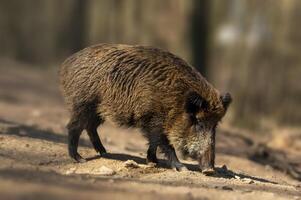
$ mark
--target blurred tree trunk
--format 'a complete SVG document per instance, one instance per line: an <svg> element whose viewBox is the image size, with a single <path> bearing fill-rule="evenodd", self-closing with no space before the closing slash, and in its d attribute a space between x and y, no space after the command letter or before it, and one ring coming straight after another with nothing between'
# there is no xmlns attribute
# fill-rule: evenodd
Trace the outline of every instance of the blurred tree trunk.
<svg viewBox="0 0 301 200"><path fill-rule="evenodd" d="M209 27L210 19L210 0L199 0L197 1L193 1L193 7L191 15L191 27L190 34L191 34L189 43L190 42L191 43L192 55L192 63L202 74L206 76L208 72L207 73L209 54L210 36L209 38L210 30L210 25Z"/></svg>
<svg viewBox="0 0 301 200"><path fill-rule="evenodd" d="M75 52L80 50L84 48L85 46L86 35L87 11L87 1L85 0L73 0L72 9L69 20L66 25L67 25L68 29L64 32L62 34L68 42L67 42L66 46L70 48L71 52Z"/></svg>

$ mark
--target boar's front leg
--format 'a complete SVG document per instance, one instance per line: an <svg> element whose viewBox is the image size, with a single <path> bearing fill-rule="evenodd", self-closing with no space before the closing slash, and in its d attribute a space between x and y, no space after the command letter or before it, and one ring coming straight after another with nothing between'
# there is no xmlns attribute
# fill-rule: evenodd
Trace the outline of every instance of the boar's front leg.
<svg viewBox="0 0 301 200"><path fill-rule="evenodd" d="M158 145L153 143L151 143L150 142L149 147L147 151L147 158L146 160L147 164L153 163L157 163L158 162L156 154L157 149Z"/></svg>
<svg viewBox="0 0 301 200"><path fill-rule="evenodd" d="M174 147L170 145L170 144L166 136L162 136L161 140L160 145L159 145L164 154L165 154L172 169L174 169L178 171L185 171L188 169L184 166L185 165L181 163L177 157Z"/></svg>

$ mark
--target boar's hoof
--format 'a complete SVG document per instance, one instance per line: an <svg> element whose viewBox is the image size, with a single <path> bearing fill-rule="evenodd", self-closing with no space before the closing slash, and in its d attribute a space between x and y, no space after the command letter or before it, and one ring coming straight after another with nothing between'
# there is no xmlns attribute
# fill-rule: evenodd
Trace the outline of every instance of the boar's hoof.
<svg viewBox="0 0 301 200"><path fill-rule="evenodd" d="M153 167L157 166L158 161L157 163L157 161L153 161L148 159L146 159L146 164L149 166Z"/></svg>
<svg viewBox="0 0 301 200"><path fill-rule="evenodd" d="M190 171L184 166L182 166L182 167L177 170L181 172L186 171Z"/></svg>
<svg viewBox="0 0 301 200"><path fill-rule="evenodd" d="M76 154L76 155L72 157L75 162L80 163L84 163L88 161L82 157L78 154Z"/></svg>
<svg viewBox="0 0 301 200"><path fill-rule="evenodd" d="M158 161L156 157L152 157L148 156L146 159L146 163L149 165L155 165L159 162Z"/></svg>
<svg viewBox="0 0 301 200"><path fill-rule="evenodd" d="M171 166L171 168L177 171L181 171L179 172L183 171L187 171L189 170L185 167L186 166L181 163L172 163Z"/></svg>
<svg viewBox="0 0 301 200"><path fill-rule="evenodd" d="M215 172L216 171L212 168L205 168L207 169L202 169L202 173L206 175L213 175Z"/></svg>
<svg viewBox="0 0 301 200"><path fill-rule="evenodd" d="M99 156L103 156L107 154L106 150L102 151L97 152L99 153Z"/></svg>

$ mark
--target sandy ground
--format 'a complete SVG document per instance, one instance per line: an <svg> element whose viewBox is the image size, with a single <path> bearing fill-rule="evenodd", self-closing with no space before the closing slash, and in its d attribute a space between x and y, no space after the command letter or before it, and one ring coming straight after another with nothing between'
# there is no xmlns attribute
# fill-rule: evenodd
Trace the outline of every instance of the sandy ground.
<svg viewBox="0 0 301 200"><path fill-rule="evenodd" d="M248 159L248 154L254 143L263 140L270 140L268 135L249 134L222 124L217 134L217 173L212 176L206 176L199 172L196 163L191 160L182 160L191 171L183 172L177 172L168 168L162 156L158 167L145 165L146 141L137 130L122 129L106 124L98 129L101 139L109 153L102 158L97 157L85 133L82 134L79 152L90 161L82 164L72 163L67 154L65 125L68 120L68 114L65 109L57 87L57 78L55 70L43 70L3 60L0 65L0 199L133 199L257 199L301 199L301 183L293 179L281 172L273 169L268 165L263 165ZM301 160L300 153L289 155L296 160Z"/></svg>

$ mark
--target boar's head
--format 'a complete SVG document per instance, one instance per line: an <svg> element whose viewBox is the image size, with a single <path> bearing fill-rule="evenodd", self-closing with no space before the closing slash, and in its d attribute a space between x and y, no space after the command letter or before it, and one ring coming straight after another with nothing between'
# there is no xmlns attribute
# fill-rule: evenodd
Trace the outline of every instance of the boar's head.
<svg viewBox="0 0 301 200"><path fill-rule="evenodd" d="M219 122L225 114L229 105L232 100L231 95L227 93L218 97L218 100L214 103L208 101L201 96L195 92L189 92L186 98L184 105L184 110L178 119L173 125L171 129L170 140L184 155L198 160L201 169L203 170L214 169L215 155L215 136L216 128Z"/></svg>

